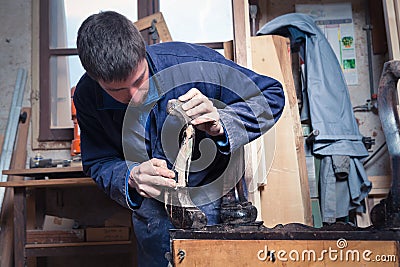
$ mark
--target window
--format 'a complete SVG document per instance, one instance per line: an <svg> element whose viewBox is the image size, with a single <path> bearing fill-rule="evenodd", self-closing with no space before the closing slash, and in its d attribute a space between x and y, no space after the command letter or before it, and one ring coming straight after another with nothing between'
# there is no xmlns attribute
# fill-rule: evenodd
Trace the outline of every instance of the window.
<svg viewBox="0 0 400 267"><path fill-rule="evenodd" d="M206 45L213 48L222 48L222 42L233 40L232 0L221 0L217 1L213 0L204 0L200 1L196 0L160 0L160 11L162 12L171 34L173 40L205 44ZM222 53L222 51L218 49L217 50Z"/></svg>
<svg viewBox="0 0 400 267"><path fill-rule="evenodd" d="M41 0L33 3L37 16L33 27L39 29L34 40L33 46L35 51L35 42L40 54L33 53L33 59L32 76L40 79L34 78L33 85L34 90L32 100L34 125L33 126L33 148L56 149L68 147L73 137L73 126L70 113L71 95L71 89L78 81L84 71L77 56L76 45L76 34L80 25L87 16L100 11L113 10L122 13L133 21L159 11L161 7L169 29L174 40L202 43L215 48L222 48L222 41L233 40L232 13L231 0L204 0L200 1L196 0L115 0L111 1L107 0L88 1L76 0ZM144 32L143 37L150 43L149 35ZM213 42L219 42L219 46L213 47Z"/></svg>
<svg viewBox="0 0 400 267"><path fill-rule="evenodd" d="M113 10L123 14L133 21L137 21L137 1L129 0L98 0L94 2L77 0L41 0L39 7L39 48L40 52L39 63L39 86L40 90L39 95L39 126L38 141L67 141L72 139L72 128L73 126L71 118L71 89L78 81L84 71L78 58L75 44L77 31L84 19L91 14L107 10Z"/></svg>
<svg viewBox="0 0 400 267"><path fill-rule="evenodd" d="M233 39L232 0L204 0L200 1L196 0L160 0L160 11L162 12L171 34L174 41L183 41L197 43L207 43L228 41Z"/></svg>

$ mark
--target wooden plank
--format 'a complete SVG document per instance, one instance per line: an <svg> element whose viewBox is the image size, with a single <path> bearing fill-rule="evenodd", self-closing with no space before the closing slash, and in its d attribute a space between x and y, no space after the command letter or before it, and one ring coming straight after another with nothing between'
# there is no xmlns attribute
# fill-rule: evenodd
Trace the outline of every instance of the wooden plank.
<svg viewBox="0 0 400 267"><path fill-rule="evenodd" d="M381 195L387 195L391 187L391 183L392 177L390 176L370 176L367 178L371 181L372 185L372 188L370 192L369 193L370 196Z"/></svg>
<svg viewBox="0 0 400 267"><path fill-rule="evenodd" d="M236 266L274 266L278 267L289 266L305 267L310 266L328 266L332 267L353 266L380 267L383 261L385 266L398 266L398 241L382 241L338 240L182 240L172 240L172 254L174 266L211 266L215 267Z"/></svg>
<svg viewBox="0 0 400 267"><path fill-rule="evenodd" d="M273 227L278 224L284 224L296 222L306 224L312 226L312 215L305 159L304 147L302 139L302 132L298 113L296 93L291 75L291 67L287 43L284 37L266 35L251 38L252 42L253 69L257 72L274 78L278 80L283 84L285 95L285 107L282 116L274 127L263 136L266 161L265 166L268 166L267 183L260 192L261 196L261 211L262 219L267 227Z"/></svg>
<svg viewBox="0 0 400 267"><path fill-rule="evenodd" d="M134 22L135 26L141 31L150 28L152 25L153 20L157 21L155 25L158 32L160 38L163 42L167 42L172 41L172 37L171 36L168 28L163 16L161 12L158 12L154 14L143 18L138 20L139 21Z"/></svg>
<svg viewBox="0 0 400 267"><path fill-rule="evenodd" d="M242 66L247 67L251 66L251 48L250 33L249 10L248 0L232 0L233 21L234 39L233 41L234 45L234 56L235 62Z"/></svg>
<svg viewBox="0 0 400 267"><path fill-rule="evenodd" d="M232 0L233 24L234 33L233 50L234 61L238 64L245 67L251 67L252 64L250 32L249 9L248 1L244 0ZM261 203L258 188L259 183L262 182L262 177L265 177L266 169L264 165L265 160L265 155L259 151L264 147L263 139L259 138L244 146L245 154L245 177L249 193L249 199L258 210L258 216L257 220L261 220Z"/></svg>
<svg viewBox="0 0 400 267"><path fill-rule="evenodd" d="M85 255L114 254L118 255L125 254L134 254L135 248L135 244L130 241L121 241L117 242L89 242L72 243L56 244L30 244L26 245L25 255L28 257L51 257L62 256L75 257L79 255ZM136 266L132 262L128 262L128 266ZM134 260L133 256L129 257L133 262Z"/></svg>
<svg viewBox="0 0 400 267"><path fill-rule="evenodd" d="M399 29L400 25L398 25L400 20L399 15L400 17L399 5L398 0L382 0L385 19L385 23L387 38L389 54L389 60L400 60L400 37L399 39L400 34ZM397 91L398 99L400 99L400 82L397 85Z"/></svg>
<svg viewBox="0 0 400 267"><path fill-rule="evenodd" d="M372 45L374 55L381 54L386 54L388 47L387 43L385 26L383 8L382 4L382 0L373 0L369 2L369 15L371 19L371 23L370 23L372 27L371 31L372 37Z"/></svg>
<svg viewBox="0 0 400 267"><path fill-rule="evenodd" d="M128 245L132 244L132 241L98 241L94 242L83 242L63 243L42 244L26 244L25 248L27 249L42 248L50 248L71 247L75 247L94 246L115 245Z"/></svg>
<svg viewBox="0 0 400 267"><path fill-rule="evenodd" d="M46 187L58 187L69 186L67 187L74 186L92 186L96 185L92 178L61 178L63 179L59 179L37 180L30 180L16 181L0 182L0 187L33 187L37 188Z"/></svg>
<svg viewBox="0 0 400 267"><path fill-rule="evenodd" d="M35 177L43 175L50 176L65 173L70 173L68 174L75 173L79 174L83 173L82 167L80 166L73 166L75 167L71 167L49 168L33 168L29 169L23 168L17 168L3 171L3 174L9 175L13 175L31 177Z"/></svg>
<svg viewBox="0 0 400 267"><path fill-rule="evenodd" d="M366 213L357 213L357 226L362 227L367 227L371 225L370 214L371 209L375 204L379 203L381 199L386 198L390 190L392 177L389 175L382 176L369 176L368 179L372 184L372 188L368 195L369 196L365 199L366 209Z"/></svg>
<svg viewBox="0 0 400 267"><path fill-rule="evenodd" d="M36 244L60 243L66 243L85 242L85 229L73 229L71 230L46 231L42 230L27 230L27 244L31 243Z"/></svg>
<svg viewBox="0 0 400 267"><path fill-rule="evenodd" d="M14 218L13 216L14 222L14 265L17 267L25 267L26 259L24 253L24 246L26 242L26 200L25 202L26 197L26 193L25 188L14 188Z"/></svg>
<svg viewBox="0 0 400 267"><path fill-rule="evenodd" d="M0 135L0 149L2 149L2 147L4 139L4 135Z"/></svg>
<svg viewBox="0 0 400 267"><path fill-rule="evenodd" d="M226 58L233 61L234 59L233 41L233 40L224 42L223 43L224 54L225 58Z"/></svg>
<svg viewBox="0 0 400 267"><path fill-rule="evenodd" d="M370 208L369 203L368 196L364 199L365 203L366 211L362 213L357 211L356 216L357 227L363 228L371 226L372 224L370 216Z"/></svg>
<svg viewBox="0 0 400 267"><path fill-rule="evenodd" d="M399 0L393 0L394 4L394 9L396 21L397 29L397 33L400 41L400 4Z"/></svg>
<svg viewBox="0 0 400 267"><path fill-rule="evenodd" d="M383 0L382 3L383 3L383 7L385 18L385 24L387 36L388 45L389 53L389 59L400 59L399 33L397 27L397 23L394 0Z"/></svg>
<svg viewBox="0 0 400 267"><path fill-rule="evenodd" d="M289 102L290 112L293 122L292 126L294 135L294 141L299 171L300 185L300 193L302 197L302 203L304 206L304 212L305 223L309 225L313 225L312 218L312 210L311 205L308 175L306 160L304 139L303 134L303 130L300 118L297 96L293 78L291 57L290 44L289 39L278 36L272 36L280 64L287 96Z"/></svg>
<svg viewBox="0 0 400 267"><path fill-rule="evenodd" d="M0 258L1 262L0 266L9 267L13 266L13 235L14 231L13 218L13 205L14 195L12 189L6 189L0 217L1 226L0 239L0 244L4 244L0 253ZM21 114L26 113L26 118L25 122L20 122L18 126L18 130L17 135L15 149L13 153L10 166L13 168L24 168L26 163L27 153L26 151L27 147L27 141L30 123L31 113L31 108L21 108ZM9 176L7 180L14 181L22 179L22 177Z"/></svg>

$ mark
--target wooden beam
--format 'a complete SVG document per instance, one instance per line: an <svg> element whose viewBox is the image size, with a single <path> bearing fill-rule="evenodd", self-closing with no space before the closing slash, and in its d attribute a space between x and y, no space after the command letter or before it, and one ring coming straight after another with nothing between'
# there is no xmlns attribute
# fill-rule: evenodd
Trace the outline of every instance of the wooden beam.
<svg viewBox="0 0 400 267"><path fill-rule="evenodd" d="M247 67L251 67L251 50L250 33L249 10L248 0L232 0L233 19L234 39L234 56L235 62L242 66Z"/></svg>
<svg viewBox="0 0 400 267"><path fill-rule="evenodd" d="M249 7L247 0L232 0L233 27L234 31L233 50L233 58L236 63L242 66L252 68L252 53L250 36ZM259 184L266 175L265 158L265 154L260 152L264 146L264 142L262 138L259 138L244 146L245 154L245 179L248 186L249 194L249 199L258 210L258 216L257 220L261 220L261 206L260 195L258 189Z"/></svg>
<svg viewBox="0 0 400 267"><path fill-rule="evenodd" d="M13 266L13 235L14 231L13 218L13 201L14 197L12 189L5 189L5 196L1 212L0 220L1 224L0 240L0 244L2 244L2 248L0 252L0 266L5 267L9 267ZM31 113L31 108L21 108L21 114L25 112L27 116L25 122L19 122L15 149L13 152L12 159L10 164L11 168L25 168L27 153L26 154L27 146L27 141L30 123ZM13 176L9 176L8 179L10 181L15 181L22 180L22 177Z"/></svg>
<svg viewBox="0 0 400 267"><path fill-rule="evenodd" d="M305 223L312 226L312 211L310 197L308 174L305 153L305 146L299 111L297 95L293 77L291 57L290 44L289 39L276 36L272 36L275 48L276 49L280 65L289 105L290 109L290 112L293 122L294 143L296 151L300 182L300 193L302 198L302 202L304 206L304 215Z"/></svg>
<svg viewBox="0 0 400 267"><path fill-rule="evenodd" d="M4 170L3 173L4 174L8 175L23 176L35 177L43 175L51 177L51 176L55 176L60 175L64 173L69 173L71 176L71 173L77 173L77 175L79 175L83 174L83 171L81 166L70 167L54 168L36 168L26 169L24 165L24 168L19 168L7 170Z"/></svg>
<svg viewBox="0 0 400 267"><path fill-rule="evenodd" d="M233 61L234 60L234 56L233 41L225 41L227 42L223 42L224 55L225 57L226 58Z"/></svg>
<svg viewBox="0 0 400 267"><path fill-rule="evenodd" d="M92 186L96 185L92 178L61 178L63 179L59 179L37 180L28 180L16 181L0 182L0 187L33 187L37 188L44 187L58 187L69 186L67 187L76 186Z"/></svg>
<svg viewBox="0 0 400 267"><path fill-rule="evenodd" d="M392 177L390 176L369 176L368 179L372 184L372 188L370 192L369 193L370 196L383 195L387 195L390 190L391 186Z"/></svg>
<svg viewBox="0 0 400 267"><path fill-rule="evenodd" d="M134 23L140 32L141 31L148 29L152 26L152 22L155 21L155 26L158 32L160 38L163 42L167 42L172 41L172 37L171 36L168 28L163 16L161 12L157 12L157 13L150 15L140 19Z"/></svg>
<svg viewBox="0 0 400 267"><path fill-rule="evenodd" d="M395 2L397 2L397 0L383 0L382 3L383 3L383 7L385 18L385 22L387 37L389 53L389 58L392 59L396 59L396 60L400 59L400 54L399 35L397 23L397 19L396 15L399 16L400 14L396 14L395 8Z"/></svg>

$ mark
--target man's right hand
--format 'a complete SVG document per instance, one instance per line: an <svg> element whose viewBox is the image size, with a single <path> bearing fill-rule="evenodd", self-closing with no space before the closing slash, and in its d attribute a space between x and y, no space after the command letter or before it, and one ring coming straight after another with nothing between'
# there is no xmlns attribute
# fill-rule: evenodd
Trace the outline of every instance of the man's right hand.
<svg viewBox="0 0 400 267"><path fill-rule="evenodd" d="M154 158L150 160L145 162L144 162L139 165L134 167L131 171L128 182L130 187L134 188L142 197L152 198L159 196L161 193L163 188L167 187L170 188L176 188L175 173L174 171L168 169L165 161L160 159Z"/></svg>

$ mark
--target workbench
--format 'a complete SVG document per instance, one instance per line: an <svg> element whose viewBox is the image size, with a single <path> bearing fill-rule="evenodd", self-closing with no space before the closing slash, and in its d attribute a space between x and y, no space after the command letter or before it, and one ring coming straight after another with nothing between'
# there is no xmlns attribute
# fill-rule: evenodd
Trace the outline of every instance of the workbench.
<svg viewBox="0 0 400 267"><path fill-rule="evenodd" d="M203 229L195 229L187 230L181 229L171 230L172 259L175 267L194 266L211 266L215 267L236 266L274 266L278 267L291 266L299 267L316 266L362 266L371 267L388 266L395 267L399 266L399 251L400 229L357 228L349 224L339 223L316 228L296 223L284 225L278 225L272 228L268 228L256 223L251 225L226 225L208 226Z"/></svg>
<svg viewBox="0 0 400 267"><path fill-rule="evenodd" d="M78 167L44 168L23 169L15 170L5 170L2 174L29 177L25 180L0 182L0 186L12 188L14 193L14 219L14 266L21 267L26 266L28 257L41 258L45 263L44 257L97 254L103 254L107 253L114 254L127 254L134 263L135 243L132 239L132 233L129 241L114 241L63 243L53 243L43 244L27 243L27 193L37 195L36 198L45 202L43 197L38 197L37 192L45 193L48 188L85 188L85 190L93 190L99 194L104 195L91 178L85 176L80 166ZM117 205L116 203L108 199L110 205Z"/></svg>

